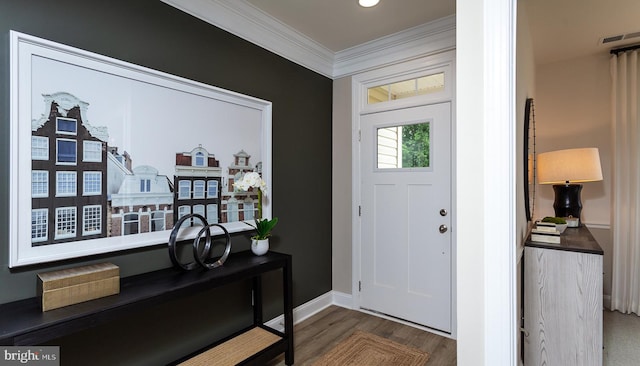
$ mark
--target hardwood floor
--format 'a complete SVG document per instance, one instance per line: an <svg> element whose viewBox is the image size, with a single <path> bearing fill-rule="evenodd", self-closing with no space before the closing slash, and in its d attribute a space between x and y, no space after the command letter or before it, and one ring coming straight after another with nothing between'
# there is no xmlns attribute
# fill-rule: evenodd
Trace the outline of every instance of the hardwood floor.
<svg viewBox="0 0 640 366"><path fill-rule="evenodd" d="M456 341L411 327L371 315L335 306L332 306L296 325L294 328L295 366L310 365L322 355L330 350L342 340L352 334L356 330L366 331L402 344L417 348L428 352L430 356L427 366L445 366L456 365ZM279 366L284 365L283 356L271 362L268 366Z"/></svg>

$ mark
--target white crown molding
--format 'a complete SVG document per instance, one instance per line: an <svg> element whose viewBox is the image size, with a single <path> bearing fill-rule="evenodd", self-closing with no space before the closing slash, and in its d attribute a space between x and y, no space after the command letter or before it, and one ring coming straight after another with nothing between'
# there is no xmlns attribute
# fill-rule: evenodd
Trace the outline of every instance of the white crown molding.
<svg viewBox="0 0 640 366"><path fill-rule="evenodd" d="M335 54L333 77L338 78L397 63L450 50L455 49L455 14L390 35L347 49L340 51Z"/></svg>
<svg viewBox="0 0 640 366"><path fill-rule="evenodd" d="M165 3L194 16L213 25L305 67L328 77L332 77L334 56L333 52L255 7L246 1L234 0L160 0Z"/></svg>
<svg viewBox="0 0 640 366"><path fill-rule="evenodd" d="M350 75L374 68L404 61L448 50L455 48L455 16L447 17L375 40L335 53L315 41L267 14L244 0L160 0L165 3L211 24L311 70L333 79Z"/></svg>

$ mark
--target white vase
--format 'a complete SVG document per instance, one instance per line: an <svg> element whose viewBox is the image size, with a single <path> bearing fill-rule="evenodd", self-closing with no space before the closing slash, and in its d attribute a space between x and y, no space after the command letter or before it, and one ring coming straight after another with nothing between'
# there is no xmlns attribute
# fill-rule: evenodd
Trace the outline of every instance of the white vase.
<svg viewBox="0 0 640 366"><path fill-rule="evenodd" d="M251 251L256 255L263 255L268 252L269 248L269 239L261 239L263 240L252 239L251 247Z"/></svg>

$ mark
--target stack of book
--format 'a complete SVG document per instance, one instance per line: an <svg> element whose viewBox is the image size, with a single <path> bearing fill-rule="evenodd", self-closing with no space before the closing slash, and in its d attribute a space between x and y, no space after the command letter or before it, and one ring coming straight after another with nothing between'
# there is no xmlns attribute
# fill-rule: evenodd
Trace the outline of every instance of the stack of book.
<svg viewBox="0 0 640 366"><path fill-rule="evenodd" d="M549 243L558 244L561 242L560 237L560 232L556 229L556 225L553 223L541 222L537 222L531 233L531 240L537 242Z"/></svg>

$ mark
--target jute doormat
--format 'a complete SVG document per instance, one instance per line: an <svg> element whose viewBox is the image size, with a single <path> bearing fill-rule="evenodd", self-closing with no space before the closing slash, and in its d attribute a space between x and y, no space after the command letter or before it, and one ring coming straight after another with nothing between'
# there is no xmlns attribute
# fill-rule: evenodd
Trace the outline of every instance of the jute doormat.
<svg viewBox="0 0 640 366"><path fill-rule="evenodd" d="M379 366L424 366L429 358L429 354L423 351L397 343L381 337L362 331L356 331L313 364L313 366L370 366L374 365Z"/></svg>

